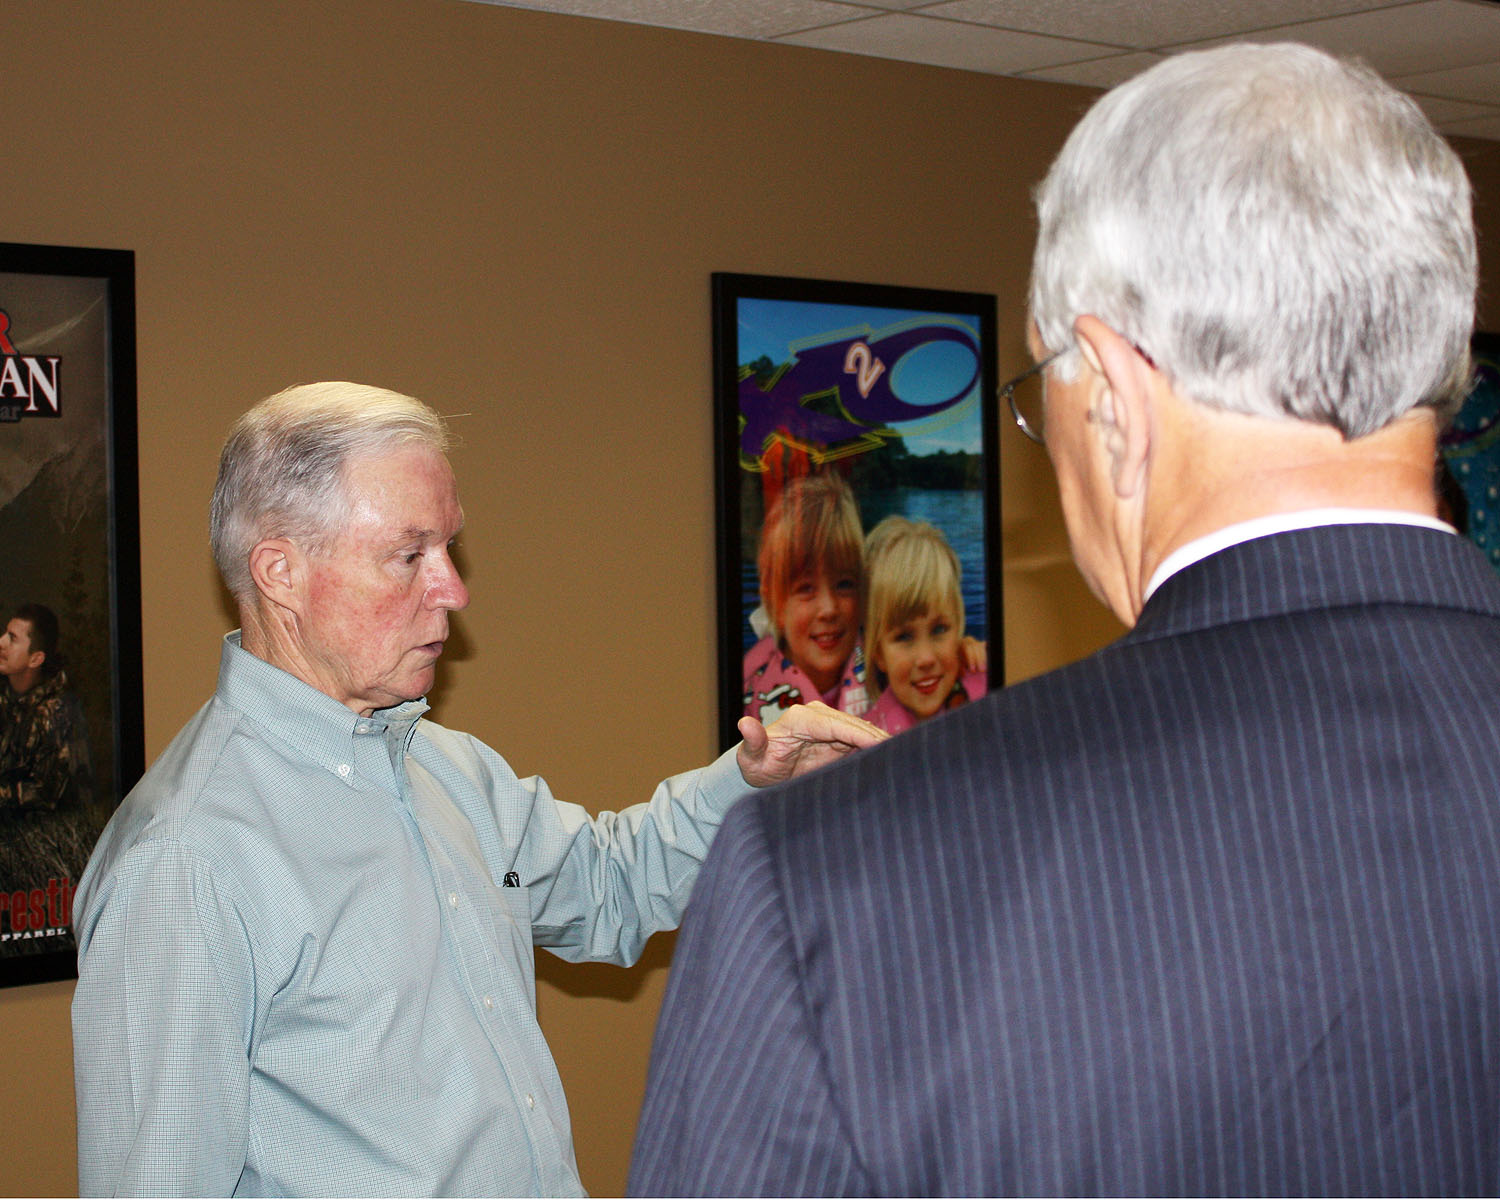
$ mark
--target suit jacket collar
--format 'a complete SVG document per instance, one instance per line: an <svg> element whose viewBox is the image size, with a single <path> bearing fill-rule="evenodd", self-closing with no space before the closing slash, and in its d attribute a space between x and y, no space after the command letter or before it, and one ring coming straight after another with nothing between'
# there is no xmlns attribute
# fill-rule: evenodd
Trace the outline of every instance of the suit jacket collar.
<svg viewBox="0 0 1500 1200"><path fill-rule="evenodd" d="M1500 616L1500 580L1481 552L1463 537L1419 527L1379 524L1320 526L1261 537L1226 548L1171 576L1150 598L1126 641L1150 640L1239 621L1340 606L1382 604L1426 606Z"/></svg>

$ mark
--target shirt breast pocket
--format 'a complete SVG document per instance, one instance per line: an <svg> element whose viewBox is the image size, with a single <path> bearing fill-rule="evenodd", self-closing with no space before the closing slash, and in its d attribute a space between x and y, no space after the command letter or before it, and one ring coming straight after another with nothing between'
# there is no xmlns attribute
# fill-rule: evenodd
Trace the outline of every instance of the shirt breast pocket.
<svg viewBox="0 0 1500 1200"><path fill-rule="evenodd" d="M495 929L495 943L502 956L508 952L524 980L525 991L535 1009L535 956L532 931L529 889L516 882L515 872L506 873L501 887L492 890L498 900L497 911L492 915Z"/></svg>

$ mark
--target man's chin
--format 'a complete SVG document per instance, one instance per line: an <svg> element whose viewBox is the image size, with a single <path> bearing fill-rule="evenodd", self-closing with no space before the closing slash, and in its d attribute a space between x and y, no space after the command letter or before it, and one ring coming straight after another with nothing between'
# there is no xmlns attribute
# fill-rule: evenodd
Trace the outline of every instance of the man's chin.
<svg viewBox="0 0 1500 1200"><path fill-rule="evenodd" d="M391 689L389 702L382 707L396 707L402 704L424 699L435 683L435 671L429 669L398 686Z"/></svg>

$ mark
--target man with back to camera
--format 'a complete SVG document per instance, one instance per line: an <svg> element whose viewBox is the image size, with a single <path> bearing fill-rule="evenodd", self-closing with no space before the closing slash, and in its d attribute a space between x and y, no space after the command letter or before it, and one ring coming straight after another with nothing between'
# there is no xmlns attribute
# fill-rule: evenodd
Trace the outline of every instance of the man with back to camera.
<svg viewBox="0 0 1500 1200"><path fill-rule="evenodd" d="M53 610L43 604L23 603L13 610L0 637L0 675L6 679L0 690L0 813L27 818L87 804L93 800L92 762L85 718L77 696L70 689L60 646L59 622Z"/></svg>
<svg viewBox="0 0 1500 1200"><path fill-rule="evenodd" d="M644 1194L1245 1195L1495 1194L1500 1188L1500 755L1500 583L1476 550L1433 517L1436 435L1465 392L1477 270L1469 187L1458 160L1413 104L1367 71L1306 47L1267 44L1180 54L1106 95L1078 125L1041 187L1028 338L1046 389L1039 409L1004 389L1052 458L1075 562L1095 592L1132 630L1093 657L975 702L809 780L746 800L720 830L676 948L632 1164L631 1191Z"/></svg>
<svg viewBox="0 0 1500 1200"><path fill-rule="evenodd" d="M597 816L554 799L541 779L519 780L488 746L421 718L453 613L470 599L449 554L463 522L441 418L420 402L378 388L331 382L291 388L259 404L238 421L223 451L211 512L214 554L243 625L225 639L216 694L153 764L102 836L74 900L80 974L72 1010L82 1194L537 1195L581 1193L565 1099L535 1015L533 944L568 958L633 962L650 933L675 925L723 811L750 786L778 781L882 735L821 705L803 708L770 730L746 718L741 746L707 767L663 782L649 803Z"/></svg>

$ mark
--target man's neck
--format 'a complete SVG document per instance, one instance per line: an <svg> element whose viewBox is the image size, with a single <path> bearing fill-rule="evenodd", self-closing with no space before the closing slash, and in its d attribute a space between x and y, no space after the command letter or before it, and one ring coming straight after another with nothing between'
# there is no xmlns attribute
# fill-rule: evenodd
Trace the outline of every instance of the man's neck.
<svg viewBox="0 0 1500 1200"><path fill-rule="evenodd" d="M23 695L41 682L42 676L40 671L28 668L7 677L8 684L13 695Z"/></svg>
<svg viewBox="0 0 1500 1200"><path fill-rule="evenodd" d="M1153 467L1142 547L1136 613L1144 602L1146 586L1164 560L1180 547L1242 522L1317 509L1348 509L1406 513L1435 518L1436 424L1427 410L1409 415L1375 433L1347 442L1331 427L1214 412L1199 408L1182 427L1193 435L1170 439Z"/></svg>
<svg viewBox="0 0 1500 1200"><path fill-rule="evenodd" d="M293 630L294 614L271 605L260 606L240 604L242 649L344 704L359 716L368 716L373 711L371 707L353 703L335 690L339 679L307 654L303 640Z"/></svg>
<svg viewBox="0 0 1500 1200"><path fill-rule="evenodd" d="M295 638L291 637L286 623L289 618L284 614L270 613L255 605L240 605L241 631L241 646L247 652L294 676L305 679L305 668L294 652Z"/></svg>

